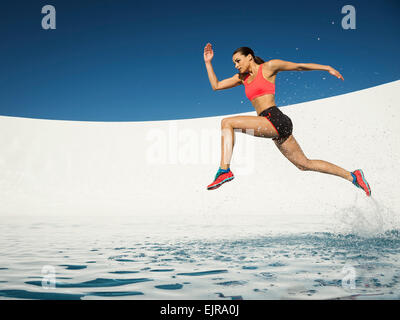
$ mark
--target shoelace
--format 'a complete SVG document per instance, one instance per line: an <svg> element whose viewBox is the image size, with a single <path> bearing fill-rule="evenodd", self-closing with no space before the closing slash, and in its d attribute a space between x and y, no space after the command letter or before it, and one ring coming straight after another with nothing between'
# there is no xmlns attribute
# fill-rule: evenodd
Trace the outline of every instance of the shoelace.
<svg viewBox="0 0 400 320"><path fill-rule="evenodd" d="M229 171L228 172L224 172L223 169L219 169L216 175L215 176L214 180L216 180L220 175L224 173L228 173Z"/></svg>
<svg viewBox="0 0 400 320"><path fill-rule="evenodd" d="M355 174L352 172L351 173L351 174L353 178L353 182L352 183L356 186L360 188L359 184L357 183L357 179Z"/></svg>

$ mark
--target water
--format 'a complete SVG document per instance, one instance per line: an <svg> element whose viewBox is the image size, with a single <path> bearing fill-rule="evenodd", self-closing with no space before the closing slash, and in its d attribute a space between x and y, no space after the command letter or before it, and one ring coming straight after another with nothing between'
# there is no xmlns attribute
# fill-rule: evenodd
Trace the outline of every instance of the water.
<svg viewBox="0 0 400 320"><path fill-rule="evenodd" d="M399 299L400 255L400 233L395 214L372 199L365 208L356 203L352 207L333 210L333 214L283 217L279 215L235 216L212 214L182 217L159 216L143 217L2 217L0 232L0 299L243 299Z"/></svg>

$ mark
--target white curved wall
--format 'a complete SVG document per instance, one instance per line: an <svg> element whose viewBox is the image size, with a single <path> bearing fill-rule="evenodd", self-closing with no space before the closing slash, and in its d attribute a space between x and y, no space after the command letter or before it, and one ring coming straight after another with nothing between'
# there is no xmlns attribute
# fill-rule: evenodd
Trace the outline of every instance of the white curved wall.
<svg viewBox="0 0 400 320"><path fill-rule="evenodd" d="M197 217L212 214L228 218L236 215L261 214L301 215L330 213L360 201L366 205L371 202L362 191L343 179L314 172L301 172L282 156L271 140L236 133L236 142L231 167L236 179L213 191L206 190L206 186L211 183L218 167L220 155L220 117L170 121L138 122L89 122L42 120L1 116L0 124L0 215L79 215L98 216L127 215L131 216L158 215ZM308 158L326 160L350 170L362 168L371 186L373 198L388 209L399 212L400 171L398 164L400 157L400 80L386 84L339 96L283 107L282 111L291 117L294 125L294 135ZM245 115L255 115L254 111Z"/></svg>

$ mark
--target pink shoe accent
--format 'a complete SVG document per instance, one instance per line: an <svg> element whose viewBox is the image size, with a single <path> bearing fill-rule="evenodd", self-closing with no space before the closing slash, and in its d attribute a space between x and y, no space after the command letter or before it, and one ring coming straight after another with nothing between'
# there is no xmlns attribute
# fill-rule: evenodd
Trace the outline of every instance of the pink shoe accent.
<svg viewBox="0 0 400 320"><path fill-rule="evenodd" d="M233 173L230 170L229 172L220 174L215 180L214 182L207 186L208 191L209 190L213 190L218 188L224 183L232 180L234 177Z"/></svg>
<svg viewBox="0 0 400 320"><path fill-rule="evenodd" d="M356 180L354 184L365 191L367 196L371 196L371 190L369 185L365 178L362 170L360 169L358 169L351 173L356 177Z"/></svg>

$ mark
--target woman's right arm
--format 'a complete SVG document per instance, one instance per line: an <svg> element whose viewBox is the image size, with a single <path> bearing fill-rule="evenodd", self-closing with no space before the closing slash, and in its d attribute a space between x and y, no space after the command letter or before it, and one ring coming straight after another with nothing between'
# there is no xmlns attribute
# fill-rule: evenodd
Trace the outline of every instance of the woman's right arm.
<svg viewBox="0 0 400 320"><path fill-rule="evenodd" d="M209 79L211 85L213 90L219 90L231 88L237 86L241 84L241 81L238 74L235 74L233 77L220 81L219 82L214 72L211 62L212 59L214 54L210 43L209 43L205 46L204 51L204 59Z"/></svg>
<svg viewBox="0 0 400 320"><path fill-rule="evenodd" d="M218 86L218 80L213 70L213 68L210 60L209 62L205 62L205 64L207 71L210 83L213 90L217 90Z"/></svg>
<svg viewBox="0 0 400 320"><path fill-rule="evenodd" d="M235 87L241 84L241 80L239 78L239 74L236 74L230 78L225 79L221 81L218 81L213 71L211 66L211 71L213 75L216 82L216 85L213 85L212 78L212 76L210 76L210 71L208 71L209 79L214 91L219 90L227 89Z"/></svg>

